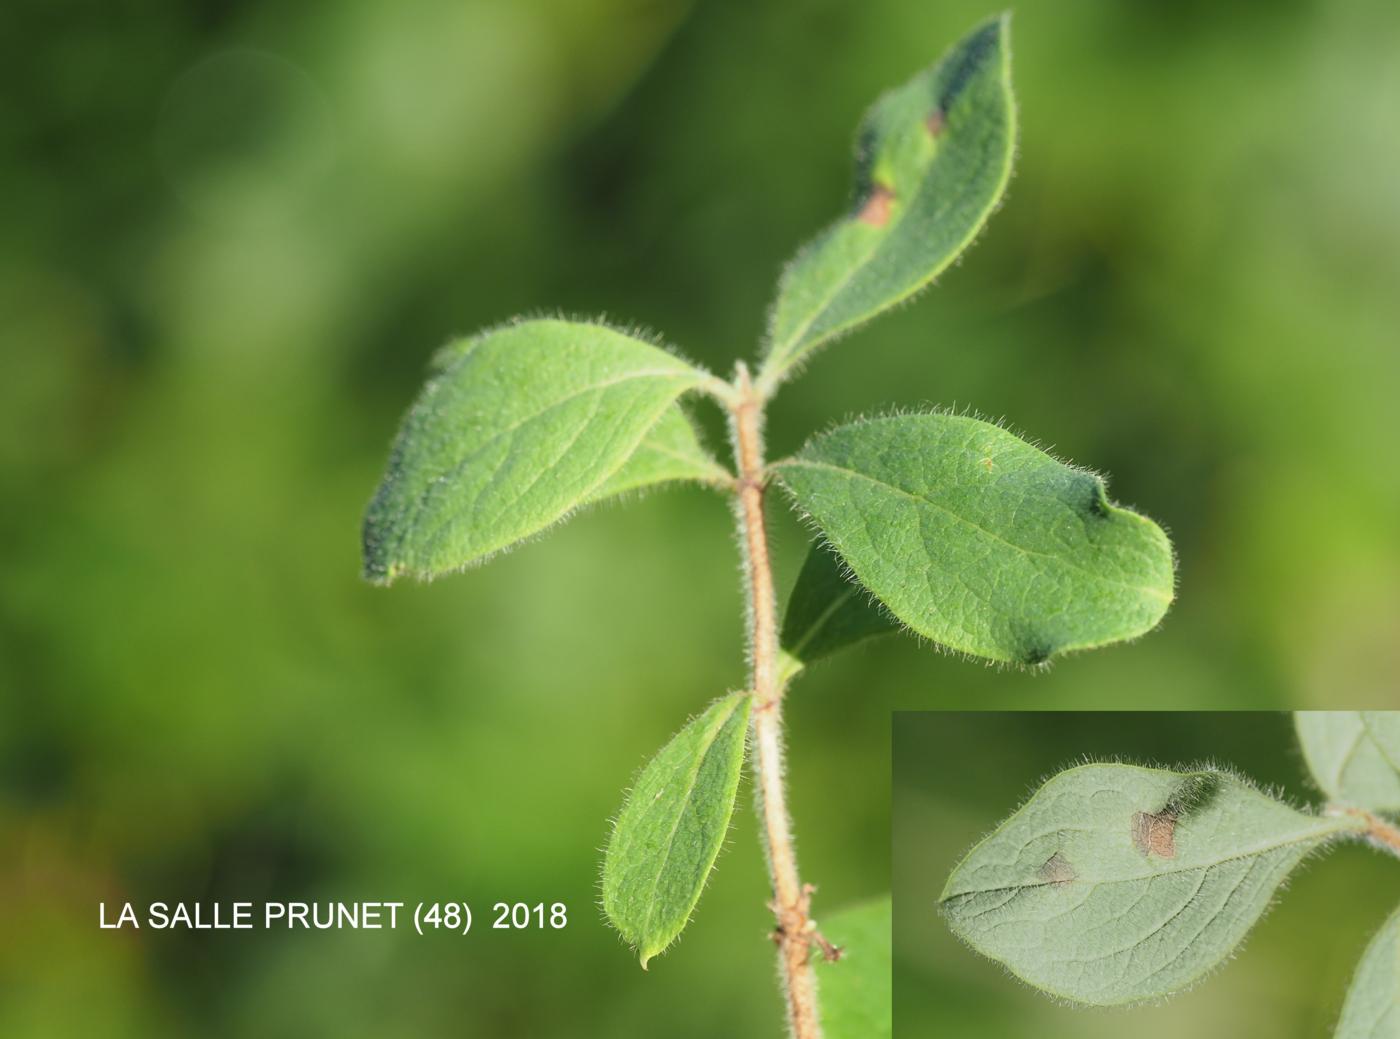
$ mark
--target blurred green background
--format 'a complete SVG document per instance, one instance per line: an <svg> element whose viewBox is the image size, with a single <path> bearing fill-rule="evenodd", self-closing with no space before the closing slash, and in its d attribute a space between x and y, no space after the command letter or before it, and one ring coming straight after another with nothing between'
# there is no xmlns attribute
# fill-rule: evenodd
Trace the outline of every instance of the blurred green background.
<svg viewBox="0 0 1400 1039"><path fill-rule="evenodd" d="M686 938L644 976L595 911L598 852L629 777L691 712L742 680L740 598L726 504L698 489L674 489L587 515L478 571L430 586L372 590L357 579L359 519L430 353L448 338L519 313L562 310L648 325L717 371L753 348L780 263L846 203L852 128L869 100L931 60L990 9L968 2L683 3L678 0L575 0L87 4L7 4L0 78L0 1035L119 1036L778 1035L764 873L747 806ZM818 913L886 890L889 873L888 711L892 708L1367 706L1391 699L1400 624L1396 414L1400 239L1394 4L1059 1L1017 10L1015 63L1024 125L1017 179L984 241L924 299L827 351L776 403L770 429L775 455L842 415L930 403L978 409L1113 477L1113 492L1169 526L1181 556L1181 601L1161 631L1137 644L1064 661L1045 675L986 668L892 639L842 657L803 680L791 698L791 780L805 874L820 885ZM454 898L568 901L574 922L563 934L200 936L98 932L98 901ZM781 581L793 578L806 538L788 515L774 521Z"/></svg>
<svg viewBox="0 0 1400 1039"><path fill-rule="evenodd" d="M936 908L949 873L972 846L1017 809L1045 778L1089 758L1174 767L1209 762L1232 769L1296 804L1319 805L1322 796L1312 787L1287 712L896 713L894 723L894 888L895 1022L900 1036L984 1036L1004 1039L1108 1039L1130 1034L1141 1039L1177 1039L1184 1035L1270 1039L1319 1039L1331 1035L1353 972L1367 943L1400 901L1400 870L1394 860L1360 843L1340 845L1304 861L1235 957L1192 989L1160 1002L1131 1008L1085 1009L1058 1003L1013 977L999 964L972 951L952 935Z"/></svg>

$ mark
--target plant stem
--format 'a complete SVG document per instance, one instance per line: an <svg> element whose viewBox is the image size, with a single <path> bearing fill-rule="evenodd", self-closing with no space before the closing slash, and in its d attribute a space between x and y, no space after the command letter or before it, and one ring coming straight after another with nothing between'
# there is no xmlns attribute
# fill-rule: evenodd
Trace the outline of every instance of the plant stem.
<svg viewBox="0 0 1400 1039"><path fill-rule="evenodd" d="M767 475L763 455L762 431L765 396L756 391L745 365L739 364L730 411L731 429L737 472L737 512L749 622L750 686L752 697L753 762L757 800L773 893L771 907L778 923L774 938L778 946L790 1032L793 1039L821 1039L821 1030L811 952L817 934L809 915L810 889L800 881L786 800L781 706L784 689L778 675L777 614L763 503Z"/></svg>
<svg viewBox="0 0 1400 1039"><path fill-rule="evenodd" d="M1374 846L1400 858L1400 829L1383 818L1363 809L1334 805L1328 805L1325 814L1350 816L1364 823L1366 828L1358 834Z"/></svg>

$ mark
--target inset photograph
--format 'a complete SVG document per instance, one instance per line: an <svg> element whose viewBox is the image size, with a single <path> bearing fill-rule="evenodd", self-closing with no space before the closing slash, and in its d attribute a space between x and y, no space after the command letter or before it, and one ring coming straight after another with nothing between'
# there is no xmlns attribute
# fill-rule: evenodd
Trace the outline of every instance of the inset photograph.
<svg viewBox="0 0 1400 1039"><path fill-rule="evenodd" d="M1070 713L898 713L894 717L894 1007L896 1034L1093 1039L1099 1037L1251 1036L1356 1039L1400 1033L1400 712Z"/></svg>

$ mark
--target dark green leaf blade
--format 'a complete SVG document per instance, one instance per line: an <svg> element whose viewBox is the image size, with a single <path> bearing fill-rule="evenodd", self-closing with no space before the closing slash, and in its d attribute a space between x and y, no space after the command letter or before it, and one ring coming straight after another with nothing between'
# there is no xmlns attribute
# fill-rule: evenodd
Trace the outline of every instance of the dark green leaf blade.
<svg viewBox="0 0 1400 1039"><path fill-rule="evenodd" d="M814 661L863 640L898 630L898 622L883 609L859 583L848 576L839 556L826 545L814 544L810 550L789 598L780 636L780 644L785 658L783 672L789 676Z"/></svg>
<svg viewBox="0 0 1400 1039"><path fill-rule="evenodd" d="M1109 503L1101 478L1062 463L996 425L963 416L924 413L857 422L816 437L795 458L776 464L778 477L859 578L899 620L918 633L951 648L992 660L1038 664L1058 653L1097 646L1145 633L1158 623L1174 596L1173 557L1166 535L1149 519Z"/></svg>
<svg viewBox="0 0 1400 1039"><path fill-rule="evenodd" d="M845 909L821 920L822 935L841 950L841 958L834 962L819 961L818 970L824 1039L888 1039L892 1034L892 915L890 898L885 898Z"/></svg>
<svg viewBox="0 0 1400 1039"><path fill-rule="evenodd" d="M1016 130L1016 111L1010 83L1009 16L1001 15L982 24L951 49L937 64L877 101L862 121L857 137L857 180L853 210L801 250L783 275L772 314L762 380L779 380L820 344L851 329L918 291L945 270L974 239L1002 197L1010 174Z"/></svg>
<svg viewBox="0 0 1400 1039"><path fill-rule="evenodd" d="M588 502L601 501L620 494L650 486L681 481L693 481L720 486L732 480L732 475L706 452L691 421L680 404L669 407L627 461L588 497Z"/></svg>
<svg viewBox="0 0 1400 1039"><path fill-rule="evenodd" d="M617 819L605 855L603 871L603 903L608 919L638 951L643 968L681 933L695 907L721 847L734 809L744 757L751 697L743 692L720 700L682 729L645 767Z"/></svg>
<svg viewBox="0 0 1400 1039"><path fill-rule="evenodd" d="M1179 772L1120 764L1089 764L1053 776L1023 806L967 854L951 874L939 902L952 931L981 953L1002 963L1018 977L1053 995L1087 1005L1112 1006L1157 998L1182 989L1225 961L1268 907L1277 889L1305 856L1337 836L1365 826L1353 817L1314 816L1297 810L1220 771Z"/></svg>
<svg viewBox="0 0 1400 1039"><path fill-rule="evenodd" d="M427 578L465 567L552 525L582 503L624 464L678 396L702 383L706 375L656 346L598 324L533 319L490 330L443 351L435 362L438 374L429 382L410 411L394 445L386 475L367 511L363 532L365 576L386 583L402 573Z"/></svg>

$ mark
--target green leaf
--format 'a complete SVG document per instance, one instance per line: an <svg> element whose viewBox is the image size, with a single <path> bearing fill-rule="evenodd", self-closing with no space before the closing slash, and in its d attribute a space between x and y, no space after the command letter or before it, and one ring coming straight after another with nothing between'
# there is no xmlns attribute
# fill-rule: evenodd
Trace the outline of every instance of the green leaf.
<svg viewBox="0 0 1400 1039"><path fill-rule="evenodd" d="M1025 805L972 850L953 871L939 900L953 932L980 952L999 961L1025 981L1057 996L1089 1005L1115 1005L1159 997L1184 988L1224 961L1267 907L1279 885L1304 856L1336 834L1365 827L1358 819L1311 816L1278 802L1231 775L1219 771L1175 772L1117 764L1090 764L1065 771L1048 780Z"/></svg>
<svg viewBox="0 0 1400 1039"><path fill-rule="evenodd" d="M732 476L704 450L693 424L678 403L664 411L660 419L625 463L589 496L589 502L600 501L625 492L663 483L689 480L719 485L731 480Z"/></svg>
<svg viewBox="0 0 1400 1039"><path fill-rule="evenodd" d="M679 395L703 382L705 374L655 346L598 324L533 319L492 330L444 350L435 362L438 370L407 416L393 448L387 472L367 512L363 531L365 576L386 582L403 573L425 578L464 567L552 525L585 501L626 463Z"/></svg>
<svg viewBox="0 0 1400 1039"><path fill-rule="evenodd" d="M993 660L1038 664L1057 654L1142 635L1158 623L1173 598L1173 557L1166 535L1149 519L1109 503L1101 478L1062 463L997 426L971 418L942 414L894 416L843 426L811 441L795 458L776 464L778 477L859 578L898 619L918 633L954 649Z"/></svg>
<svg viewBox="0 0 1400 1039"><path fill-rule="evenodd" d="M1400 712L1307 712L1295 712L1296 731L1308 766L1319 787L1331 799L1375 811L1400 811Z"/></svg>
<svg viewBox="0 0 1400 1039"><path fill-rule="evenodd" d="M787 678L814 661L865 639L898 630L899 624L877 603L872 601L870 593L846 574L840 558L825 545L815 544L810 550L789 598L780 638L784 659L783 673Z"/></svg>
<svg viewBox="0 0 1400 1039"><path fill-rule="evenodd" d="M892 919L890 898L886 898L842 910L821 920L822 936L841 949L841 958L835 962L817 961L824 1039L888 1039L892 1034Z"/></svg>
<svg viewBox="0 0 1400 1039"><path fill-rule="evenodd" d="M857 170L852 211L800 251L783 275L771 317L763 379L778 380L817 347L914 294L945 270L971 243L1001 199L1011 171L1017 118L1010 83L1009 16L1003 15L983 23L950 50L938 63L877 101L864 118L857 132Z"/></svg>
<svg viewBox="0 0 1400 1039"><path fill-rule="evenodd" d="M1358 966L1346 998L1334 1039L1393 1039L1400 1034L1400 910L1396 910L1388 919L1369 944Z"/></svg>
<svg viewBox="0 0 1400 1039"><path fill-rule="evenodd" d="M606 851L603 872L603 906L610 921L639 952L642 968L678 936L694 909L723 842L735 804L743 762L751 697L739 692L717 702L678 733L645 767L618 817Z"/></svg>

